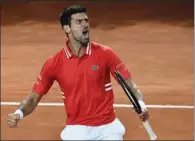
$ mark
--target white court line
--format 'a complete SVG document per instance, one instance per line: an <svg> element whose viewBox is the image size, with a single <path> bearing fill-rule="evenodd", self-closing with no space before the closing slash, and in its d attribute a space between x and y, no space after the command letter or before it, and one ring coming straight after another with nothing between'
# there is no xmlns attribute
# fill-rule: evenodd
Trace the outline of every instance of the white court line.
<svg viewBox="0 0 195 141"><path fill-rule="evenodd" d="M181 105L146 105L147 108L170 108L168 109L172 108L176 109L174 108L183 109L193 109L194 107L195 106ZM64 106L64 103L40 103L37 105L42 106L55 106L59 107L60 106ZM18 105L21 103L19 102L1 102L1 105L14 106ZM114 107L124 108L133 107L132 105L128 104L114 104Z"/></svg>

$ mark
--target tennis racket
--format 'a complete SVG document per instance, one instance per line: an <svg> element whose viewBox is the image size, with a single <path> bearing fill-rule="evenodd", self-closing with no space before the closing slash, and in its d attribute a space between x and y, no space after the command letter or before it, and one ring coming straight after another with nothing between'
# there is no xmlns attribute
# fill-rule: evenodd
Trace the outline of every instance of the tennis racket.
<svg viewBox="0 0 195 141"><path fill-rule="evenodd" d="M123 89L133 105L133 106L135 110L138 114L141 114L142 112L140 104L139 104L137 99L131 90L126 83L124 79L121 75L119 71L116 71L114 72L117 79ZM151 141L152 140L156 140L157 138L157 137L153 131L147 119L145 122L142 122L144 127L145 127L146 130Z"/></svg>

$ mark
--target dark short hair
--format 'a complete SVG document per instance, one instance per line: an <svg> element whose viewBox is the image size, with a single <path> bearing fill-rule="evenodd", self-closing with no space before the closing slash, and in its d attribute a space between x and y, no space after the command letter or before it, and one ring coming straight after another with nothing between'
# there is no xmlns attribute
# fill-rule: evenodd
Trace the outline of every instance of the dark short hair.
<svg viewBox="0 0 195 141"><path fill-rule="evenodd" d="M65 25L70 25L71 15L73 14L80 13L84 12L85 14L87 10L85 9L87 8L78 5L75 5L68 7L64 9L64 10L60 15L60 22L62 27Z"/></svg>

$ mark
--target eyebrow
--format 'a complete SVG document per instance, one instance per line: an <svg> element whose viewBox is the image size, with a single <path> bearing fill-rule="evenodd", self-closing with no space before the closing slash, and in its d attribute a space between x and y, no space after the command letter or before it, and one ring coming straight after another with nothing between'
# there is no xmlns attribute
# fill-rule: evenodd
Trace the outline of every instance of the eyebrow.
<svg viewBox="0 0 195 141"><path fill-rule="evenodd" d="M75 19L78 20L88 20L88 18L81 18L79 19Z"/></svg>

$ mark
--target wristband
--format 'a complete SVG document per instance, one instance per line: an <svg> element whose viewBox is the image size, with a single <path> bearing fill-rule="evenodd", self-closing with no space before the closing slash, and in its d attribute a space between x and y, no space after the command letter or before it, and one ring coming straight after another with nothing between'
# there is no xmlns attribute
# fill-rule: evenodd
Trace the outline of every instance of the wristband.
<svg viewBox="0 0 195 141"><path fill-rule="evenodd" d="M146 110L146 106L144 102L141 100L139 100L138 103L140 104L142 111Z"/></svg>
<svg viewBox="0 0 195 141"><path fill-rule="evenodd" d="M23 120L24 115L22 111L19 109L17 109L14 113L14 114L18 114L19 116L20 121L22 118Z"/></svg>

